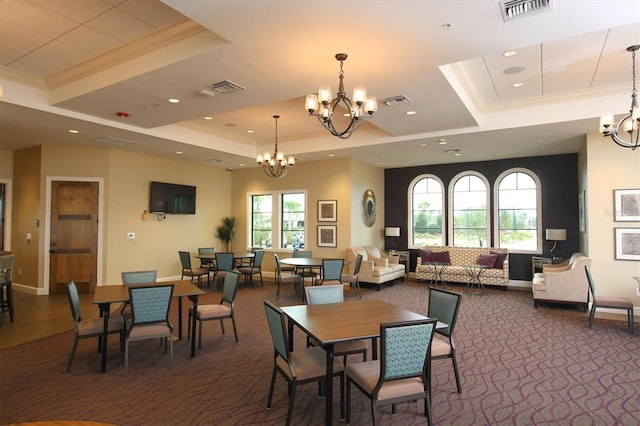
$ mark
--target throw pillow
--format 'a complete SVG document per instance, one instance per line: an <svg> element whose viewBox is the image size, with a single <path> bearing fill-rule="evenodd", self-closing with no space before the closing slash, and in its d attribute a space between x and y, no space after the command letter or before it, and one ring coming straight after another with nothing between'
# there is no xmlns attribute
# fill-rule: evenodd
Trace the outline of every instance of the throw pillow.
<svg viewBox="0 0 640 426"><path fill-rule="evenodd" d="M503 266L504 266L504 262L508 255L508 253L497 253L492 251L491 254L495 254L497 256L494 264L494 268L499 269L504 269Z"/></svg>
<svg viewBox="0 0 640 426"><path fill-rule="evenodd" d="M428 263L433 261L432 258L432 254L433 254L430 250L426 249L418 249L419 256L421 257L421 263L423 264Z"/></svg>
<svg viewBox="0 0 640 426"><path fill-rule="evenodd" d="M497 254L482 254L484 255L480 255L476 261L476 264L485 266L489 268L493 268L497 258Z"/></svg>
<svg viewBox="0 0 640 426"><path fill-rule="evenodd" d="M450 258L449 251L445 251L441 252L432 252L432 261L442 263L449 264L451 263Z"/></svg>

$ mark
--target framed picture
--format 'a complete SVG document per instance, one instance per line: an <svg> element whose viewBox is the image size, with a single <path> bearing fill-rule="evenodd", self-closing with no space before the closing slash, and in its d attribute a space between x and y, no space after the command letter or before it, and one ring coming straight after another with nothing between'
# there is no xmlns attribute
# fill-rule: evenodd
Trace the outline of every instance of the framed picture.
<svg viewBox="0 0 640 426"><path fill-rule="evenodd" d="M640 221L640 189L626 189L622 190L614 190L614 203L615 221Z"/></svg>
<svg viewBox="0 0 640 426"><path fill-rule="evenodd" d="M318 238L317 243L318 247L337 247L337 225L318 225Z"/></svg>
<svg viewBox="0 0 640 426"><path fill-rule="evenodd" d="M615 228L615 260L631 260L640 261L640 228Z"/></svg>
<svg viewBox="0 0 640 426"><path fill-rule="evenodd" d="M337 200L318 200L318 222L337 222Z"/></svg>

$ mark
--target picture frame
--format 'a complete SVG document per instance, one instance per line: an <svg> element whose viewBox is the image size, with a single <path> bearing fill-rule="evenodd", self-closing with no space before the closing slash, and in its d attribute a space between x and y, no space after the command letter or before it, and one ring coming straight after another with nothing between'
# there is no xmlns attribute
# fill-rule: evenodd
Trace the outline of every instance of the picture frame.
<svg viewBox="0 0 640 426"><path fill-rule="evenodd" d="M616 222L627 221L640 221L640 189L620 189L618 190L614 190L614 219Z"/></svg>
<svg viewBox="0 0 640 426"><path fill-rule="evenodd" d="M318 200L318 222L337 222L337 200Z"/></svg>
<svg viewBox="0 0 640 426"><path fill-rule="evenodd" d="M337 247L337 225L318 225L318 236L317 243L318 247Z"/></svg>
<svg viewBox="0 0 640 426"><path fill-rule="evenodd" d="M615 260L625 260L640 261L640 228L614 228L615 232Z"/></svg>

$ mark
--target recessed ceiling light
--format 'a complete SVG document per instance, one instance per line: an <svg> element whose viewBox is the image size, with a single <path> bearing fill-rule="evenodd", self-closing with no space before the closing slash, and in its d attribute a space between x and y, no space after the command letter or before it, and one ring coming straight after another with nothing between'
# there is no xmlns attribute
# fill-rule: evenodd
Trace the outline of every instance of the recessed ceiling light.
<svg viewBox="0 0 640 426"><path fill-rule="evenodd" d="M518 83L514 83L513 82L512 87L517 88L524 86L524 83L520 82L516 82Z"/></svg>
<svg viewBox="0 0 640 426"><path fill-rule="evenodd" d="M74 134L78 134L79 132L79 131L74 129L70 129L69 132L70 133Z"/></svg>
<svg viewBox="0 0 640 426"><path fill-rule="evenodd" d="M453 26L453 24L451 23L445 23L447 24L443 24L442 27L443 28L448 30L452 28Z"/></svg>
<svg viewBox="0 0 640 426"><path fill-rule="evenodd" d="M330 154L327 156L331 157L335 157L335 154Z"/></svg>
<svg viewBox="0 0 640 426"><path fill-rule="evenodd" d="M420 146L423 147L427 146L427 144L425 143L421 143Z"/></svg>
<svg viewBox="0 0 640 426"><path fill-rule="evenodd" d="M181 155L184 153L181 151L176 151L176 154Z"/></svg>
<svg viewBox="0 0 640 426"><path fill-rule="evenodd" d="M503 54L503 56L508 57L515 56L518 52L515 50L508 50L510 51L505 51Z"/></svg>
<svg viewBox="0 0 640 426"><path fill-rule="evenodd" d="M255 131L253 130L247 130L247 132L251 134L255 133Z"/></svg>
<svg viewBox="0 0 640 426"><path fill-rule="evenodd" d="M169 97L168 102L172 103L176 104L174 103L179 103L180 101L179 99L175 98L170 98Z"/></svg>
<svg viewBox="0 0 640 426"><path fill-rule="evenodd" d="M416 113L416 111L408 111L404 114L409 115L415 115Z"/></svg>
<svg viewBox="0 0 640 426"><path fill-rule="evenodd" d="M442 138L438 140L438 143L441 145L446 145L447 143L446 139Z"/></svg>
<svg viewBox="0 0 640 426"><path fill-rule="evenodd" d="M212 120L212 117L210 116L205 116L204 119L207 120Z"/></svg>
<svg viewBox="0 0 640 426"><path fill-rule="evenodd" d="M239 165L240 167L244 167L246 165L244 163L240 163Z"/></svg>
<svg viewBox="0 0 640 426"><path fill-rule="evenodd" d="M459 152L457 152L453 155L456 156L460 156L463 155Z"/></svg>

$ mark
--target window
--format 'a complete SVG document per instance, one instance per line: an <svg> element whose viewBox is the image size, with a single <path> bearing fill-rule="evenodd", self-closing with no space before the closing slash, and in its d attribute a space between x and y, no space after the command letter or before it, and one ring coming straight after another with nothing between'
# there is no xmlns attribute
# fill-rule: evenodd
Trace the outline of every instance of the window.
<svg viewBox="0 0 640 426"><path fill-rule="evenodd" d="M508 249L515 252L540 252L541 243L540 209L540 186L538 177L531 171L524 169L512 169L506 171L498 177L496 184L497 216L496 221L497 225L496 236L496 246Z"/></svg>
<svg viewBox="0 0 640 426"><path fill-rule="evenodd" d="M249 215L250 221L250 229L248 245L254 247L272 248L272 247L288 249L305 247L305 219L306 193L302 191L294 192L281 192L275 191L271 193L255 194L249 194L251 210Z"/></svg>
<svg viewBox="0 0 640 426"><path fill-rule="evenodd" d="M488 211L488 183L483 176L475 172L464 172L452 179L451 194L451 208L452 220L450 221L452 228L449 245L467 247L482 247L489 246L488 241L489 218Z"/></svg>
<svg viewBox="0 0 640 426"><path fill-rule="evenodd" d="M430 175L417 177L410 187L410 202L409 235L410 237L409 246L444 245L443 218L443 207L444 201L443 184L437 177Z"/></svg>

